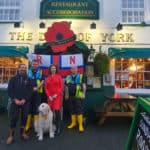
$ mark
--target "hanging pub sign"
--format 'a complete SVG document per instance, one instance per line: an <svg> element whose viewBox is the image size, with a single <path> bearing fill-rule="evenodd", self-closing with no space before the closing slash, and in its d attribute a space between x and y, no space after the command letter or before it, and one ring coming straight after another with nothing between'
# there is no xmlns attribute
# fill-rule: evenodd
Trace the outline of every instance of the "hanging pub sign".
<svg viewBox="0 0 150 150"><path fill-rule="evenodd" d="M96 0L42 0L40 8L40 19L65 19L63 18L70 19L95 19L93 20L99 19L99 2Z"/></svg>
<svg viewBox="0 0 150 150"><path fill-rule="evenodd" d="M72 54L56 55L45 55L31 54L27 54L27 56L30 62L33 60L37 60L39 63L39 65L42 70L44 75L48 75L48 67L52 64L56 64L58 66L59 72L63 77L64 77L70 73L70 70L71 66L75 66L74 65L78 67L78 69L79 73L83 73L84 66L83 55L81 54Z"/></svg>

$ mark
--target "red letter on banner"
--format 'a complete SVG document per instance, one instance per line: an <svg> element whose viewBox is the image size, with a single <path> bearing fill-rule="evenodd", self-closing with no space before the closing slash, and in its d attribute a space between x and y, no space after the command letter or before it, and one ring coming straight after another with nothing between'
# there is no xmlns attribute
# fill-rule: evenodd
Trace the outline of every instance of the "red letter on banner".
<svg viewBox="0 0 150 150"><path fill-rule="evenodd" d="M75 56L70 56L70 64L75 64Z"/></svg>
<svg viewBox="0 0 150 150"><path fill-rule="evenodd" d="M38 55L36 55L36 59L40 65L41 63L42 65L42 56Z"/></svg>

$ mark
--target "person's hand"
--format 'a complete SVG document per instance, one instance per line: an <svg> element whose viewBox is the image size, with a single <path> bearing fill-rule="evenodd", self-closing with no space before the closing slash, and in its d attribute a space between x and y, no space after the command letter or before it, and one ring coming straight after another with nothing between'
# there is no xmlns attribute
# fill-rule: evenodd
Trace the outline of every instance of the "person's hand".
<svg viewBox="0 0 150 150"><path fill-rule="evenodd" d="M13 100L15 101L15 104L19 106L22 105L21 101L17 99Z"/></svg>
<svg viewBox="0 0 150 150"><path fill-rule="evenodd" d="M84 99L85 98L85 94L83 92L81 99Z"/></svg>
<svg viewBox="0 0 150 150"><path fill-rule="evenodd" d="M51 96L49 96L49 100L52 101L53 101L53 97Z"/></svg>
<svg viewBox="0 0 150 150"><path fill-rule="evenodd" d="M20 101L22 106L23 105L24 105L26 101L24 100L26 99L23 99Z"/></svg>
<svg viewBox="0 0 150 150"><path fill-rule="evenodd" d="M54 93L53 98L57 98L57 95L55 94Z"/></svg>
<svg viewBox="0 0 150 150"><path fill-rule="evenodd" d="M33 91L37 91L38 89L39 88L35 87L34 86Z"/></svg>

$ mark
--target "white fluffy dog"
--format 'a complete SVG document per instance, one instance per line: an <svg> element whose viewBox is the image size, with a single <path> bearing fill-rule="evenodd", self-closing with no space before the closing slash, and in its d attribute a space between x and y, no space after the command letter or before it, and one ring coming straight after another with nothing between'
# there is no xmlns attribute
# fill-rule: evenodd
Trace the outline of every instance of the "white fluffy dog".
<svg viewBox="0 0 150 150"><path fill-rule="evenodd" d="M34 124L35 132L37 132L38 140L43 140L43 134L47 132L49 132L49 136L50 138L54 138L55 127L53 123L53 113L50 108L48 104L46 103L42 103L41 105L40 103L39 110L39 120Z"/></svg>

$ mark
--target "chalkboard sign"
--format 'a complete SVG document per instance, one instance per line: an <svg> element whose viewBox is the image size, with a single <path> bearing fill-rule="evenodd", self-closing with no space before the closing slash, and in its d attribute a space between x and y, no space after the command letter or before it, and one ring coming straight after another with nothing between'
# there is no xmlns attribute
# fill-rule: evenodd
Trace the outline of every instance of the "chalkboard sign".
<svg viewBox="0 0 150 150"><path fill-rule="evenodd" d="M134 115L130 129L128 138L126 146L126 150L150 150L150 98L143 98L139 97L137 101L135 113Z"/></svg>

